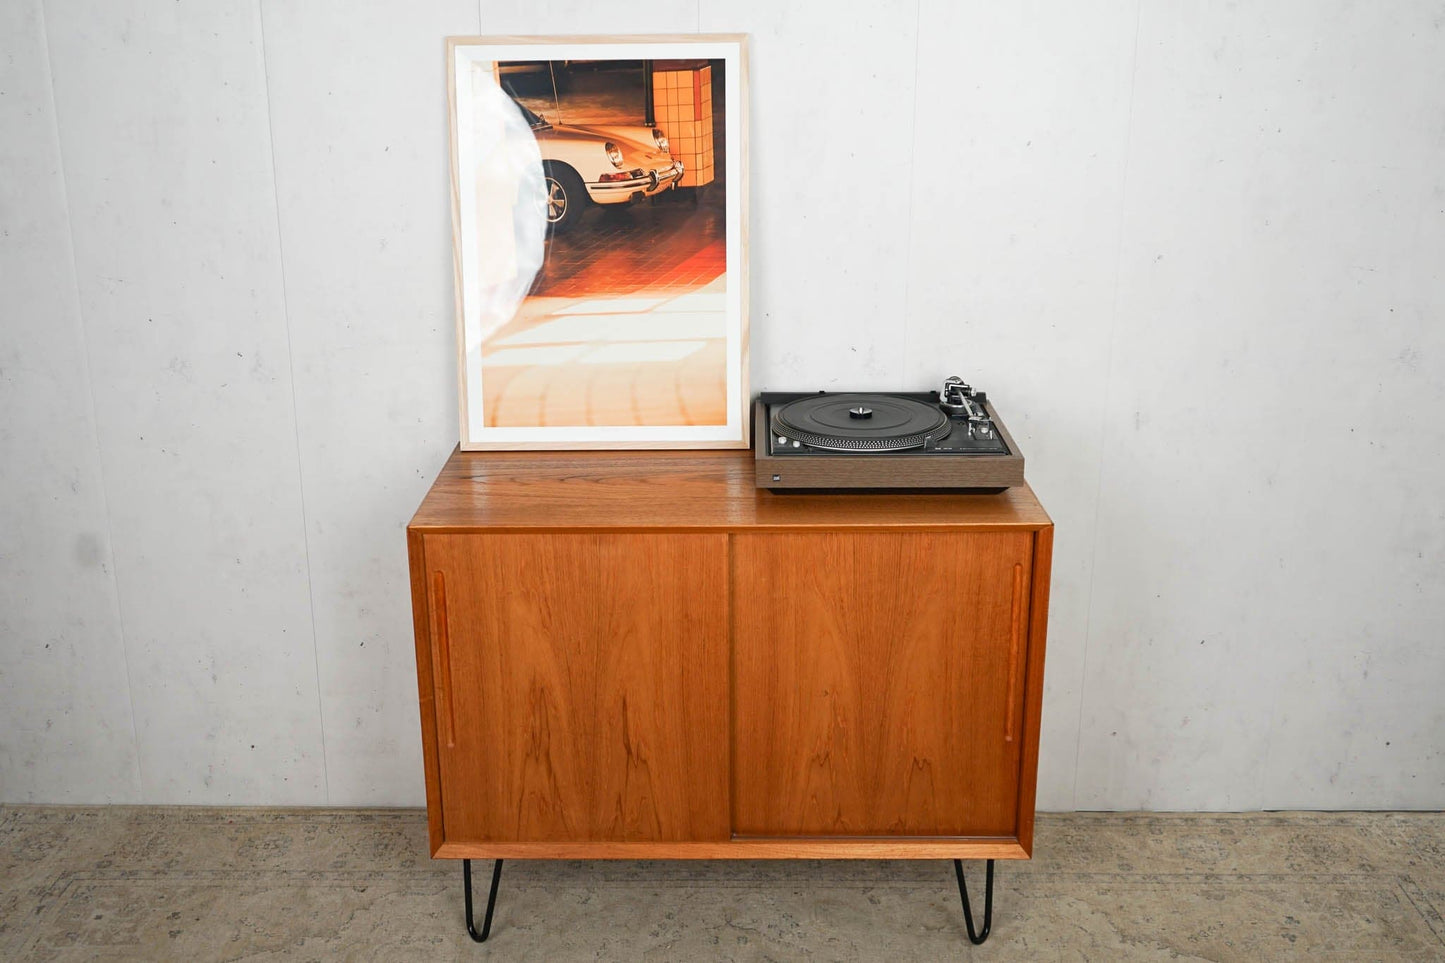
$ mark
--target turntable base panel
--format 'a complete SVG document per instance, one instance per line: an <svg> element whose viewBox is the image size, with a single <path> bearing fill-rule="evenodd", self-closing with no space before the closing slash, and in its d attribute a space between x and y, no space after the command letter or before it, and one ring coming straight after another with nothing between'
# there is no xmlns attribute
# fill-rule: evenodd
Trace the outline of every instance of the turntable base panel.
<svg viewBox="0 0 1445 963"><path fill-rule="evenodd" d="M755 400L753 414L755 483L758 487L778 491L893 491L897 492L962 491L979 493L1024 485L1024 459L1018 447L990 404L984 406L992 420L1005 453L996 454L965 450L976 447L951 436L937 443L933 450L875 451L818 451L809 449L777 451L776 439L770 430L770 404L780 404L775 399L790 396L764 395Z"/></svg>

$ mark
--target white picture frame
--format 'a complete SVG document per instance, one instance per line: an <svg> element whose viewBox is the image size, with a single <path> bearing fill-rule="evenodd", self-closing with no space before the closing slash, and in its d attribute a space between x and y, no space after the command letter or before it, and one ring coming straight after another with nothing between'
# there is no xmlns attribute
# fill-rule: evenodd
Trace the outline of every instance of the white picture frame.
<svg viewBox="0 0 1445 963"><path fill-rule="evenodd" d="M747 45L743 34L609 37L451 37L445 46L451 142L453 239L461 449L745 448L749 443L747 240Z"/></svg>

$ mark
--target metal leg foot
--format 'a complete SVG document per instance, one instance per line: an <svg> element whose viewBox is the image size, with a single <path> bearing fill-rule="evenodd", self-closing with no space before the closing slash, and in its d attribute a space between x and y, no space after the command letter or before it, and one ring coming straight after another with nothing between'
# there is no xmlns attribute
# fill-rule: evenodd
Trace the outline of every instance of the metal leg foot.
<svg viewBox="0 0 1445 963"><path fill-rule="evenodd" d="M991 927L994 874L994 859L987 860L984 915L981 929L976 932L963 870L962 860L954 859L954 864L968 937L974 945L982 944L988 937Z"/></svg>
<svg viewBox="0 0 1445 963"><path fill-rule="evenodd" d="M485 915L480 934L474 924L473 910L471 860L463 859L464 900L467 931L471 938L478 943L486 941L491 928L500 879L503 860L499 859L495 860Z"/></svg>

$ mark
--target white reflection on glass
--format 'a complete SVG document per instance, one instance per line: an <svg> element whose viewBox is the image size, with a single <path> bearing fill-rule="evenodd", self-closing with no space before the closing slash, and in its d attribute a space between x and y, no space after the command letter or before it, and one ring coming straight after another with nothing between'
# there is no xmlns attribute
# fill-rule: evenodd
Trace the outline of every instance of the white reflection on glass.
<svg viewBox="0 0 1445 963"><path fill-rule="evenodd" d="M474 270L477 278L475 309L480 337L483 341L514 317L543 264L546 223L546 196L540 150L524 111L497 85L490 62L471 64L471 141L475 163L463 175L473 177L474 219L476 237Z"/></svg>
<svg viewBox="0 0 1445 963"><path fill-rule="evenodd" d="M724 337L724 321L715 314L706 312L686 312L660 313L654 312L645 314L608 314L563 316L537 324L497 340L493 344L506 345L606 342L620 343L637 341L668 340Z"/></svg>

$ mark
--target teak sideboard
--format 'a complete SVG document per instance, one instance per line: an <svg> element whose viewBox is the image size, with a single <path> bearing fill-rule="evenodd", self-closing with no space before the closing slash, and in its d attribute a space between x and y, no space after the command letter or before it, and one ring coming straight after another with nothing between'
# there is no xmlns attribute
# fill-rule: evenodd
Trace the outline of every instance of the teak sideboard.
<svg viewBox="0 0 1445 963"><path fill-rule="evenodd" d="M895 494L776 494L756 489L748 451L662 452L454 452L408 528L431 852L442 858L1027 858L1031 853L1053 523L1026 485L995 495Z"/></svg>

